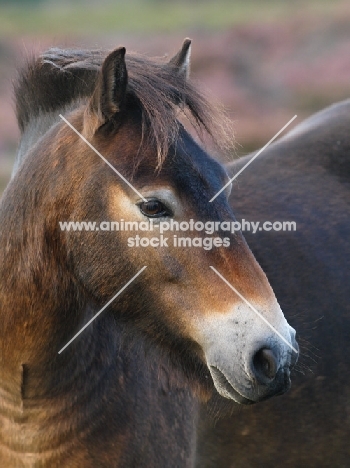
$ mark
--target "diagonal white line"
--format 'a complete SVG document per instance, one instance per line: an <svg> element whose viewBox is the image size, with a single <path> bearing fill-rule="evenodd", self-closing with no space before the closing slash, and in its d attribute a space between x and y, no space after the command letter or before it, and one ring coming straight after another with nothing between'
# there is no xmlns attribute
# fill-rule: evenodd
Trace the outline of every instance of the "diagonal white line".
<svg viewBox="0 0 350 468"><path fill-rule="evenodd" d="M79 132L75 129L67 119L60 114L59 115L59 116L77 135L96 153L114 172L133 190L137 195L141 197L144 202L148 202L147 201L139 191L111 164L88 140Z"/></svg>
<svg viewBox="0 0 350 468"><path fill-rule="evenodd" d="M209 202L210 203L223 191L246 169L262 152L265 149L288 127L295 119L298 116L296 115L274 136L274 137L270 139L268 143L255 154L244 167L239 170L237 174L232 178L217 192L215 196L210 199Z"/></svg>
<svg viewBox="0 0 350 468"><path fill-rule="evenodd" d="M281 335L275 327L274 328L267 319L243 296L218 272L213 266L209 266L227 285L232 290L254 311L278 336L296 353L298 354L298 351Z"/></svg>
<svg viewBox="0 0 350 468"><path fill-rule="evenodd" d="M102 313L119 295L147 268L147 266L145 266L125 284L114 297L104 305L100 311L96 313L94 317L74 336L58 353L59 354L67 348L84 330Z"/></svg>

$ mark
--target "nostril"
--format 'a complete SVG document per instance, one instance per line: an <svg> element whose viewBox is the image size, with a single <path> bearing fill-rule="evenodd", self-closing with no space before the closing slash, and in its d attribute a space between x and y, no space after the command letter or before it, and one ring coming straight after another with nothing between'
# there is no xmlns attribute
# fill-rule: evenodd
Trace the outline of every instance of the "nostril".
<svg viewBox="0 0 350 468"><path fill-rule="evenodd" d="M254 355L253 360L253 370L257 379L264 383L268 383L265 381L270 381L275 378L278 370L278 366L276 358L274 354L271 349L266 348L262 348Z"/></svg>

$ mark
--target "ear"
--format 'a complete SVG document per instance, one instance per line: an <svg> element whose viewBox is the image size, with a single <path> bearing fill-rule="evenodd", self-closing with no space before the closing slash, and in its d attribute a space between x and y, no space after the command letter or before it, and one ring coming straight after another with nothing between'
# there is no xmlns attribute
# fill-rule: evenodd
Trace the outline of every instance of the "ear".
<svg viewBox="0 0 350 468"><path fill-rule="evenodd" d="M122 110L125 99L128 79L125 61L125 55L126 49L122 47L115 50L108 55L102 65L97 80L95 89L88 105L86 120L90 118L90 122L86 122L85 128L87 127L94 132L100 127L112 119Z"/></svg>
<svg viewBox="0 0 350 468"><path fill-rule="evenodd" d="M191 43L190 39L186 38L183 43L182 47L178 53L168 62L168 65L174 68L177 72L179 76L186 80L188 79L190 70Z"/></svg>

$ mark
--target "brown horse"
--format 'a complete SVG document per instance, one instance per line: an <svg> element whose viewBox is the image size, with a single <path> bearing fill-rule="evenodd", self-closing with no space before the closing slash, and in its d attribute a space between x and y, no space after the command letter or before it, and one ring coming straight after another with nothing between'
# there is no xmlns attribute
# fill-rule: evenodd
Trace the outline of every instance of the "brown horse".
<svg viewBox="0 0 350 468"><path fill-rule="evenodd" d="M190 219L214 222L235 220L225 192L212 203L207 202L228 181L226 171L200 147L179 122L181 111L201 130L209 132L222 148L228 146L222 119L187 79L190 43L187 39L179 53L167 63L133 55L125 57L124 47L110 53L51 50L27 64L16 85L17 114L22 136L14 173L0 204L0 313L0 466L5 467L187 467L194 464L198 399L208 399L214 388L225 397L247 405L286 391L290 387L289 372L297 357L295 333L285 320L268 281L240 234L218 233L218 244L211 249L168 246L130 248L127 231L61 231L60 223L71 221L114 221L145 222L152 219L159 228L171 220L179 222ZM233 292L209 266L213 266L245 299ZM187 238L201 240L205 233L186 233ZM110 301L127 283L131 283L116 300ZM86 328L63 350L68 341L90 322ZM222 236L228 237L229 245L223 247ZM150 241L155 232L142 233ZM107 303L109 307L93 320Z"/></svg>
<svg viewBox="0 0 350 468"><path fill-rule="evenodd" d="M239 178L239 184L232 190L231 199L237 218L253 221L296 220L297 232L261 232L245 234L254 254L264 269L287 317L301 336L302 371L295 375L293 388L285 397L273 399L263 404L240 411L234 404L221 420L212 419L212 411L218 411L219 400L213 398L208 408L203 408L197 465L201 468L273 468L277 467L344 468L349 467L350 453L349 435L350 429L350 378L349 365L350 343L350 133L350 100L336 104L314 115L264 151ZM253 155L248 155L227 168L232 174L237 172Z"/></svg>

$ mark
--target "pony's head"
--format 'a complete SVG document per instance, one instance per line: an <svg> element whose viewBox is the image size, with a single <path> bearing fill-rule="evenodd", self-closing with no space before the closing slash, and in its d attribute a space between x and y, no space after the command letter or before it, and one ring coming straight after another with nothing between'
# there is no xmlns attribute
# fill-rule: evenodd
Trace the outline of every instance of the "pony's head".
<svg viewBox="0 0 350 468"><path fill-rule="evenodd" d="M222 231L222 223L236 220L227 201L228 191L222 193L210 204L210 199L227 183L228 177L223 167L200 146L179 121L181 112L191 119L197 128L206 130L220 146L227 146L227 136L221 121L207 102L188 79L190 41L186 40L180 52L166 64L132 55L125 58L125 48L118 48L106 56L78 57L74 60L60 56L56 61L64 74L73 73L81 67L91 70L89 93L64 114L77 133L62 120L44 136L30 162L37 167L42 164L56 174L50 183L50 196L57 221L78 221L118 223L119 230L61 231L59 236L71 273L97 311L105 304L143 267L148 266L127 289L105 311L163 349L182 370L203 389L208 389L213 383L220 394L241 403L251 403L285 391L289 386L289 371L297 357L294 331L286 321L265 275L256 261L241 234ZM153 230L126 231L122 229L122 221L140 225L152 220ZM42 59L45 64L56 62L53 52ZM187 231L171 231L173 226L187 227ZM75 328L66 337L66 341L80 328L75 321ZM106 160L128 183L107 165ZM208 235L208 225L215 228Z"/></svg>

